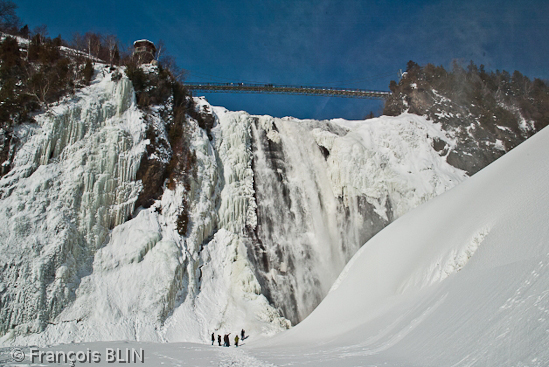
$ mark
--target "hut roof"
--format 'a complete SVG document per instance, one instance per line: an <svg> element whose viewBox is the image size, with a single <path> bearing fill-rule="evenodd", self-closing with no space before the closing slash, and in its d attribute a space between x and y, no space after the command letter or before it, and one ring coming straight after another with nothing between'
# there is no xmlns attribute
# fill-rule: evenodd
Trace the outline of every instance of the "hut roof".
<svg viewBox="0 0 549 367"><path fill-rule="evenodd" d="M133 45L135 47L144 46L148 46L154 48L152 49L156 49L156 48L153 42L149 40L145 39L141 39L134 42Z"/></svg>

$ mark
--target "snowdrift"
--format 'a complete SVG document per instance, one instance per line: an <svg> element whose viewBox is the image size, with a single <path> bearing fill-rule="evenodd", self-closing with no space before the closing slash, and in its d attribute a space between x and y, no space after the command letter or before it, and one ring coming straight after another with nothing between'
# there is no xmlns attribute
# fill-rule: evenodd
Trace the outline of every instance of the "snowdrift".
<svg viewBox="0 0 549 367"><path fill-rule="evenodd" d="M549 130L545 129L510 153L455 188L408 213L387 227L362 247L345 268L328 295L314 312L298 326L258 346L254 354L276 364L298 359L300 364L350 366L382 363L398 366L546 366L549 362L549 212L549 144Z"/></svg>

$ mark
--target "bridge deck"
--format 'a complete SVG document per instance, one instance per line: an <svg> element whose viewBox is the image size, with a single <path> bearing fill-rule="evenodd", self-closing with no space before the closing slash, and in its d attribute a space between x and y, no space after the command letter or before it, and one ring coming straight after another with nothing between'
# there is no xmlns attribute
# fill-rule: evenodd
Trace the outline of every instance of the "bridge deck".
<svg viewBox="0 0 549 367"><path fill-rule="evenodd" d="M286 94L312 95L315 96L328 96L354 98L363 98L384 99L391 95L391 92L383 91L376 91L357 89L327 88L323 87L315 87L267 84L233 83L185 83L184 85L190 90L207 92L230 93L263 93Z"/></svg>

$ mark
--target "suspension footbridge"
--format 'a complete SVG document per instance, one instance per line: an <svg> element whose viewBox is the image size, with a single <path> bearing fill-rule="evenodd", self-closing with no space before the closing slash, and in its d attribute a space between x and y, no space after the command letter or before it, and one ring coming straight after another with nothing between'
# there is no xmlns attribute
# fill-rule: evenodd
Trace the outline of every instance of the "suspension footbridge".
<svg viewBox="0 0 549 367"><path fill-rule="evenodd" d="M312 86L279 85L271 84L245 83L198 83L188 82L183 84L191 91L215 93L259 93L282 94L338 97L353 98L384 99L391 95L391 92L385 91L378 91L359 89L336 88Z"/></svg>

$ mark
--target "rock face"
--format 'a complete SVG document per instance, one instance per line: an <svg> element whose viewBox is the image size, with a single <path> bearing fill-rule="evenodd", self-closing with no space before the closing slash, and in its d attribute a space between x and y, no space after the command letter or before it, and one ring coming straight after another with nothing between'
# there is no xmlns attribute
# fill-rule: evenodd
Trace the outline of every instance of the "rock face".
<svg viewBox="0 0 549 367"><path fill-rule="evenodd" d="M467 172L471 176L540 130L549 123L549 88L540 80L531 81L516 71L512 76L505 72L489 73L471 63L466 71L456 64L451 72L429 64L423 68L410 61L408 70L398 84L391 82L393 93L386 103L384 113L388 115L397 115L407 112L423 116L440 125L455 142L452 148L437 141L435 148L446 158L448 163Z"/></svg>
<svg viewBox="0 0 549 367"><path fill-rule="evenodd" d="M9 131L3 128L0 128L0 177L6 174L11 168L12 163L15 139L13 138L13 134Z"/></svg>
<svg viewBox="0 0 549 367"><path fill-rule="evenodd" d="M126 77L111 79L111 73L97 72L92 84L50 111L38 116L34 125L22 125L17 131L18 146L11 171L0 179L0 287L2 344L47 343L100 340L203 341L214 331L222 333L244 328L250 333L272 334L295 324L308 315L324 297L345 264L364 243L394 219L466 179L467 175L446 161L457 146L456 139L438 124L412 113L353 122L341 120L319 121L251 115L210 106L204 99L196 99L181 131L184 137L172 139L193 153L177 156L178 146L171 147L167 122L162 119L161 108L151 107L147 112L137 109L131 84ZM170 165L176 166L182 172L166 178Z"/></svg>

